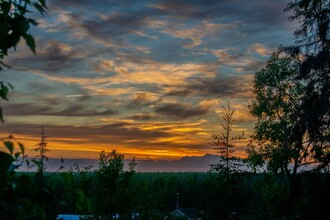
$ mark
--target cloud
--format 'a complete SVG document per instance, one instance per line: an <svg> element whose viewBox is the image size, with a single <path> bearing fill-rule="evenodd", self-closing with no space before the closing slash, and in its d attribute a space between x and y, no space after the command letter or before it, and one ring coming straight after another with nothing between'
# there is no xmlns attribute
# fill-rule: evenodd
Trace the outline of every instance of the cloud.
<svg viewBox="0 0 330 220"><path fill-rule="evenodd" d="M229 49L213 49L209 51L217 57L220 63L223 64L227 65L232 66L242 65L241 60L242 59L246 57L248 55L244 52L238 51L239 50Z"/></svg>
<svg viewBox="0 0 330 220"><path fill-rule="evenodd" d="M287 21L286 19L282 14L283 9L289 1L285 0L281 0L274 2L265 2L257 0L251 0L247 1L241 0L227 1L209 0L206 5L204 1L194 0L187 1L185 0L178 0L174 2L163 0L161 1L155 1L146 5L157 10L157 12L163 16L165 15L179 19L208 19L213 18L217 19L222 18L233 17L243 22L264 23L268 26L268 25L272 26L279 25ZM238 4L241 7L237 7Z"/></svg>
<svg viewBox="0 0 330 220"><path fill-rule="evenodd" d="M60 20L67 26L71 28L70 32L72 36L81 39L88 39L95 43L105 46L118 49L125 48L130 45L126 38L127 37L133 34L137 37L141 37L149 39L155 36L149 36L139 29L143 26L145 20L149 15L147 10L142 11L126 10L131 4L133 9L135 4L139 4L131 2L132 3L121 4L117 4L118 7L115 7L115 4L110 4L106 11L102 10L105 8L94 7L95 13L80 13L73 9L69 12L61 10L62 9L57 10ZM100 5L108 4L103 2ZM148 51L144 47L144 52ZM123 11L119 10L123 7Z"/></svg>
<svg viewBox="0 0 330 220"><path fill-rule="evenodd" d="M206 21L205 21L200 24L192 28L184 28L175 26L170 26L162 29L160 32L179 38L185 39L189 39L193 42L191 43L187 43L182 46L185 48L190 49L194 47L198 46L202 44L202 40L205 36L213 34L220 30L229 29L234 27L237 25L229 24L220 24L210 23Z"/></svg>
<svg viewBox="0 0 330 220"><path fill-rule="evenodd" d="M56 107L48 105L44 105L27 103L9 103L3 106L3 108L6 116L38 116L42 115L51 116L96 116L113 115L117 113L109 108L101 106L96 106L88 107L83 104L76 104L66 105L65 107L61 107L58 105ZM60 103L58 99L50 99L47 103L59 104Z"/></svg>
<svg viewBox="0 0 330 220"><path fill-rule="evenodd" d="M154 39L158 39L163 33L178 38L191 40L191 43L184 43L184 48L192 48L202 44L204 37L216 33L219 37L219 31L231 29L235 30L247 24L255 26L254 32L273 28L287 23L285 17L281 14L286 2L287 1L283 0L279 3L265 3L255 0L247 2L240 0L235 3L228 1L209 1L207 5L203 2L193 1L174 1L176 2L162 1L132 2L126 3L103 2L99 4L95 3L93 9L90 3L83 1L78 4L71 1L66 1L60 5L66 4L68 12L53 4L52 5L61 16L60 20L69 27L74 30L73 34L77 37L91 39L95 42L114 48L118 49L130 47L136 43L131 41L132 34L139 38ZM250 29L242 28L234 32L242 31L249 35L253 33ZM96 13L90 13L88 9L96 11ZM142 52L150 52L143 48ZM233 5L241 5L241 7L237 7ZM80 12L86 10L86 14Z"/></svg>
<svg viewBox="0 0 330 220"><path fill-rule="evenodd" d="M129 56L125 57L119 57L114 60L101 60L99 63L99 67L94 67L103 69L105 71L114 72L117 74L113 74L106 79L111 84L123 84L127 83L132 85L133 84L143 84L166 85L166 86L179 84L184 82L187 77L191 77L197 74L205 76L212 76L216 74L217 68L216 64L210 63L195 63L191 62L181 63L169 63L156 61L152 59L145 58L136 56Z"/></svg>
<svg viewBox="0 0 330 220"><path fill-rule="evenodd" d="M137 113L139 114L135 114L127 116L128 120L129 119L140 121L147 121L154 120L158 118L157 115L149 113Z"/></svg>
<svg viewBox="0 0 330 220"><path fill-rule="evenodd" d="M206 2L198 0L148 0L144 1L64 0L51 0L48 5L49 9L47 16L37 18L42 24L32 30L37 42L37 56L33 55L22 41L14 54L8 58L14 69L2 72L2 79L15 84L15 93L10 94L10 102L2 104L7 118L16 123L16 128L29 132L31 137L38 136L40 127L29 123L49 123L49 130L60 145L62 149L83 149L89 151L115 146L122 147L128 152L142 154L163 152L176 155L181 148L196 150L206 149L210 132L217 122L216 114L212 114L217 105L217 99L229 98L243 104L252 97L252 73L262 67L275 44L285 42L291 34L287 30L287 22L282 10L288 0L271 1L249 0L210 0ZM237 122L245 128L254 121L247 113L247 109L233 104L236 110ZM208 120L203 124L193 123L197 118Z"/></svg>
<svg viewBox="0 0 330 220"><path fill-rule="evenodd" d="M173 2L165 1L161 1L153 3L147 4L147 6L155 9L159 10L159 13L162 13L171 16L181 18L195 18L199 17L201 18L205 17L198 8L195 8L194 5L186 1L177 1Z"/></svg>
<svg viewBox="0 0 330 220"><path fill-rule="evenodd" d="M204 99L206 100L201 100L198 105L203 108L208 109L209 109L219 104L219 100L217 99Z"/></svg>
<svg viewBox="0 0 330 220"><path fill-rule="evenodd" d="M59 111L58 112L50 113L50 115L69 116L96 116L113 115L117 113L113 110L109 108L102 108L102 106L93 106L93 108L92 109L85 107L87 106L76 104L72 105L70 105L70 106Z"/></svg>
<svg viewBox="0 0 330 220"><path fill-rule="evenodd" d="M56 72L60 71L64 69L72 68L79 64L87 55L79 51L73 47L67 44L57 41L52 40L47 42L44 46L41 44L37 51L37 56L30 53L26 54L22 54L21 56L17 56L13 58L10 58L10 63L13 63L15 68L27 70L30 69L38 69L43 70L49 72Z"/></svg>
<svg viewBox="0 0 330 220"><path fill-rule="evenodd" d="M263 45L259 43L254 43L256 44L252 44L249 48L249 50L257 53L262 56L270 56L272 53L274 51L269 49Z"/></svg>
<svg viewBox="0 0 330 220"><path fill-rule="evenodd" d="M252 88L252 78L245 76L225 76L221 75L217 77L198 77L187 79L185 84L180 85L169 88L166 94L167 96L190 97L194 96L213 97L219 98L224 97L250 97L250 92L249 92Z"/></svg>
<svg viewBox="0 0 330 220"><path fill-rule="evenodd" d="M50 135L53 139L60 138L67 138L66 142L74 143L75 139L83 137L91 141L95 144L99 144L101 143L104 145L109 144L109 140L111 140L111 144L123 144L125 140L142 140L151 139L155 137L165 137L171 135L163 131L153 130L142 130L136 125L126 121L118 121L113 123L109 123L105 125L91 126L86 125L84 126L58 125L49 125L45 126L46 133ZM34 136L39 133L40 129L40 125L26 124L21 125L13 124L7 124L5 128L7 132L10 131L16 131L20 133L29 136ZM2 132L4 128L1 128Z"/></svg>
<svg viewBox="0 0 330 220"><path fill-rule="evenodd" d="M190 104L171 103L167 103L156 107L155 112L162 115L173 118L181 119L185 119L190 117L201 116L205 115L209 112L210 106L194 106Z"/></svg>
<svg viewBox="0 0 330 220"><path fill-rule="evenodd" d="M168 122L157 122L137 123L131 120L125 120L113 119L104 119L102 125L63 125L49 124L45 126L46 134L53 138L49 142L52 147L52 140L61 143L76 144L75 148L83 147L82 136L88 145L92 143L95 145L100 145L104 146L109 145L121 147L133 147L142 151L155 149L155 144L157 141L157 148L165 147L170 150L175 146L182 146L188 144L176 140L180 140L184 135L187 140L191 134L195 134L195 138L190 138L189 146L197 147L201 142L198 133L202 131L203 122L179 122L172 123ZM38 140L38 135L40 131L40 125L32 124L20 124L6 123L6 126L0 127L0 132L3 133L13 132L21 134L26 137ZM91 148L97 148L97 146L89 146ZM158 141L161 140L165 140L165 137L167 141Z"/></svg>
<svg viewBox="0 0 330 220"><path fill-rule="evenodd" d="M158 95L150 93L136 93L132 95L132 98L129 104L128 105L129 108L144 107L149 107L154 105L161 101L163 99Z"/></svg>
<svg viewBox="0 0 330 220"><path fill-rule="evenodd" d="M223 49L213 49L209 51L217 57L220 65L228 68L232 68L239 72L246 72L250 73L259 70L266 62L266 58L267 54L271 54L271 50L265 47L260 44L252 44L248 49L244 50L240 50L231 48ZM257 55L262 56L262 58L254 56Z"/></svg>

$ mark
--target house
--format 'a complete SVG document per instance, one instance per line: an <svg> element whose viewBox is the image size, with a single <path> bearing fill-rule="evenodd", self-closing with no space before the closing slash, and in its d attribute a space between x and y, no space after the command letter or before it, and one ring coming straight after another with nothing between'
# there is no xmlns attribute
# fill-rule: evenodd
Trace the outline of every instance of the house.
<svg viewBox="0 0 330 220"><path fill-rule="evenodd" d="M174 210L170 215L165 217L164 219L169 220L180 220L178 219L182 220L180 219L184 220L188 220L189 219L184 213L179 210Z"/></svg>
<svg viewBox="0 0 330 220"><path fill-rule="evenodd" d="M203 216L202 211L194 208L180 208L179 205L179 193L177 193L177 200L176 209L163 219L166 220L201 220L204 218L202 218Z"/></svg>

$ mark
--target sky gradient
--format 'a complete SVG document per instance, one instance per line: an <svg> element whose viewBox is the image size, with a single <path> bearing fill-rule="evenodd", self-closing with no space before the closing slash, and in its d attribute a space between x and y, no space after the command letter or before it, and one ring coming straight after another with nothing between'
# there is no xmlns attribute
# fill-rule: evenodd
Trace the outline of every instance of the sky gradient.
<svg viewBox="0 0 330 220"><path fill-rule="evenodd" d="M141 159L173 159L187 155L196 156L208 153L216 153L209 144L211 133L221 131L219 115L220 105L226 105L228 98L236 114L235 133L244 131L247 137L251 135L255 120L248 112L248 105L253 100L252 87L253 74L264 66L271 53L281 44L290 44L293 40L292 34L296 26L287 20L288 14L282 12L288 1L280 0L271 1L253 0L166 1L156 0L148 1L62 0L48 0L48 12L45 16L31 15L39 21L39 26L31 30L37 41L37 55L32 54L22 40L15 51L11 51L5 61L11 65L12 69L1 72L1 80L7 81L16 87L9 97L9 102L1 102L6 122L0 126L1 137L6 137L10 132L27 147L29 156L35 154L32 150L40 139L41 124L45 126L50 151L47 156L70 158L97 158L99 151L115 149L129 157L134 156ZM236 156L244 156L246 141L238 143Z"/></svg>

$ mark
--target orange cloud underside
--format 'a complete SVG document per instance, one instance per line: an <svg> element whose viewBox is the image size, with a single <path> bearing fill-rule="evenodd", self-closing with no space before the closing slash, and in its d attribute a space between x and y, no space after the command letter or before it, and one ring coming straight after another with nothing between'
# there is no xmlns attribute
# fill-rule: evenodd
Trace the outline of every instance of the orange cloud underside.
<svg viewBox="0 0 330 220"><path fill-rule="evenodd" d="M156 139L155 144L147 147L136 145L131 146L124 144L119 146L115 146L110 144L94 144L87 139L83 138L79 139L61 138L56 139L54 138L47 138L48 143L46 147L50 150L46 153L49 158L79 158L94 159L98 158L99 153L103 150L108 152L114 150L125 155L126 158L149 159L157 160L162 159L178 159L185 156L201 156L210 153L218 153L210 145L208 149L208 142L204 142L206 143L198 149L192 149L188 147L182 147L182 144L189 146L190 142L192 145L194 141L183 138L172 137L174 138L162 138ZM34 150L41 139L37 137L24 136L19 134L14 137L16 142L19 142L23 144L25 148L25 152L28 156L33 157L37 154ZM244 157L246 154L242 151L237 151L236 156ZM0 148L1 151L7 151L2 145ZM161 142L167 143L160 146L156 144ZM15 151L19 151L18 145L15 145ZM4 137L9 135L1 134Z"/></svg>

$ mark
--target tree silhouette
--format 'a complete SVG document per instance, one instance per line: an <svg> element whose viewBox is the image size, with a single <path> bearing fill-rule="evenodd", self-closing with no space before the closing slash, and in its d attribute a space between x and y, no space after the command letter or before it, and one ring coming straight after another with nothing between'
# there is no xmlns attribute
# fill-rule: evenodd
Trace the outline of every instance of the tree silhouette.
<svg viewBox="0 0 330 220"><path fill-rule="evenodd" d="M248 150L249 157L253 163L258 161L252 160L257 157L261 158L263 162L268 161L268 171L275 173L280 173L289 177L296 175L300 167L310 164L319 162L311 159L312 151L312 147L310 142L308 142L307 131L301 131L295 134L295 125L298 120L299 114L297 113L299 104L304 92L303 87L304 82L295 79L297 72L297 66L299 66L300 62L289 57L280 57L280 53L275 53L269 60L264 68L255 74L254 85L254 93L256 98L250 107L251 114L257 117L258 121L255 125L253 137L257 142L258 148L252 143Z"/></svg>
<svg viewBox="0 0 330 220"><path fill-rule="evenodd" d="M235 121L234 116L234 112L231 108L228 100L227 107L226 109L223 105L222 107L222 111L220 114L220 116L223 121L222 125L221 126L223 130L220 134L213 133L211 136L212 141L210 143L211 147L212 145L215 150L217 150L221 157L225 160L225 164L219 163L212 167L215 169L217 169L217 171L221 170L225 170L226 173L228 173L234 168L230 162L231 159L235 159L233 156L235 144L234 146L233 142L239 140L240 140L244 138L244 133L243 133L239 135L232 136L232 132Z"/></svg>
<svg viewBox="0 0 330 220"><path fill-rule="evenodd" d="M254 87L255 100L250 107L251 113L259 119L255 126L253 138L257 144L252 142L247 150L249 159L254 166L266 163L268 172L279 175L280 181L277 185L282 184L284 190L287 194L282 196L281 203L287 207L280 217L291 217L297 215L296 207L303 203L301 196L301 176L299 172L306 165L313 165L310 170L317 173L329 170L330 156L330 98L330 73L330 0L294 0L289 3L285 11L291 12L290 20L298 21L301 25L295 32L296 41L294 45L280 48L268 61L266 67L255 74ZM275 192L267 192L271 194Z"/></svg>
<svg viewBox="0 0 330 220"><path fill-rule="evenodd" d="M101 151L99 157L99 168L96 172L97 182L98 186L95 193L94 202L94 208L96 216L100 216L104 219L112 219L116 214L120 214L123 219L127 218L131 215L134 208L133 206L132 199L133 192L129 190L130 184L135 172L134 168L136 164L135 160L132 160L129 165L129 171L124 171L124 154L118 154L114 149L112 152L108 153Z"/></svg>
<svg viewBox="0 0 330 220"><path fill-rule="evenodd" d="M230 176L230 175L239 171L239 164L237 163L238 159L233 156L235 146L233 142L244 138L244 133L237 135L233 136L232 134L235 121L234 116L234 111L231 109L229 101L228 101L226 109L223 105L222 108L222 112L219 114L223 122L221 126L223 130L220 134L213 133L211 136L212 142L211 140L210 145L216 150L217 150L221 157L220 161L216 164L211 165L211 170L218 172L222 178L224 176L226 188L226 197L225 201L226 205L226 218L229 218L230 208L230 201L231 193L232 189L230 187L232 182Z"/></svg>
<svg viewBox="0 0 330 220"><path fill-rule="evenodd" d="M38 169L38 173L39 173L42 175L45 171L47 167L45 163L47 160L48 162L48 157L46 156L46 152L50 151L47 148L48 141L47 143L46 138L49 137L45 135L44 126L42 126L40 134L41 136L40 142L38 143L36 148L33 150L39 153L34 157L34 161L37 162Z"/></svg>
<svg viewBox="0 0 330 220"><path fill-rule="evenodd" d="M302 132L307 132L308 141L311 145L311 157L319 162L315 171L320 171L325 169L329 169L330 157L330 88L330 24L330 0L296 0L290 2L285 11L291 12L290 20L299 22L300 26L295 32L296 41L293 45L281 48L282 50L290 54L291 57L301 60L295 79L304 82L303 87L304 92L299 103L296 107L296 111L292 118L297 118L293 127L293 134L288 138L295 139Z"/></svg>
<svg viewBox="0 0 330 220"><path fill-rule="evenodd" d="M46 9L46 0L19 0L21 1L13 0L0 1L0 31L0 59L8 55L8 49L13 48L15 49L21 37L25 39L26 43L31 50L35 53L35 41L33 37L30 33L30 29L31 25L36 26L38 22L26 16L30 13L32 8L43 14Z"/></svg>

